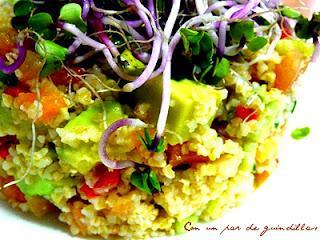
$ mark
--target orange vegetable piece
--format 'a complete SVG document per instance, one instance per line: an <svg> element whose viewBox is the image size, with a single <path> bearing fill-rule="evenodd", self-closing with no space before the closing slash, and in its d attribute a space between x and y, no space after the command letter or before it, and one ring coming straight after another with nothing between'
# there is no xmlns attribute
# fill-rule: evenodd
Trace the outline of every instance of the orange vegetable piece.
<svg viewBox="0 0 320 240"><path fill-rule="evenodd" d="M85 225L81 222L82 217L83 219L83 213L82 215L81 211L85 206L85 204L83 202L77 201L71 205L71 211L73 218L74 222L79 229L81 234L84 235L86 235L87 229Z"/></svg>
<svg viewBox="0 0 320 240"><path fill-rule="evenodd" d="M11 29L0 29L0 56L3 57L4 57L6 53L12 52L13 49L16 48L16 41L17 33L15 29L9 28Z"/></svg>
<svg viewBox="0 0 320 240"><path fill-rule="evenodd" d="M51 203L47 200L41 197L35 196L32 197L28 199L28 203L30 208L30 211L37 217L42 217L50 213L57 211L57 208Z"/></svg>
<svg viewBox="0 0 320 240"><path fill-rule="evenodd" d="M267 171L263 171L265 172L255 174L255 183L256 187L260 187L269 177L270 175Z"/></svg>
<svg viewBox="0 0 320 240"><path fill-rule="evenodd" d="M39 117L38 122L46 124L49 123L56 118L59 114L61 109L67 106L63 96L57 88L51 83L47 82L43 82L43 84L41 87L40 92L42 108L42 114L40 118Z"/></svg>
<svg viewBox="0 0 320 240"><path fill-rule="evenodd" d="M39 75L44 63L43 62L39 55L36 53L31 51L27 51L27 55L25 60L21 67L18 69L21 71L22 75L20 79L20 81L21 81L29 85L30 86L34 86L34 82L33 81L31 81L39 78Z"/></svg>
<svg viewBox="0 0 320 240"><path fill-rule="evenodd" d="M17 105L25 107L28 107L33 104L36 99L36 94L34 93L20 93L16 99L16 101Z"/></svg>
<svg viewBox="0 0 320 240"><path fill-rule="evenodd" d="M287 55L283 56L282 62L278 65L277 65L275 69L276 75L275 87L283 91L289 91L296 80L297 79L301 69L303 61L303 57L301 52L297 51L292 51L287 54Z"/></svg>

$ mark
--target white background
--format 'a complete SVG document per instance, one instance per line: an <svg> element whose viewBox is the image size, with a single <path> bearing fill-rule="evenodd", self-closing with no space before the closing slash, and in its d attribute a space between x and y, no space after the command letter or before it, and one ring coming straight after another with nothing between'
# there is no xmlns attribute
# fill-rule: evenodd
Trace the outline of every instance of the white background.
<svg viewBox="0 0 320 240"><path fill-rule="evenodd" d="M320 62L311 65L297 87L298 95L298 103L297 108L289 123L280 156L280 166L263 187L247 199L243 206L229 212L224 218L205 226L214 226L221 231L226 225L240 226L243 230L231 232L229 231L219 236L219 231L206 231L204 225L200 225L201 231L194 231L186 235L169 238L176 240L188 239L217 240L320 240L320 125ZM79 239L69 235L65 227L58 223L52 224L51 220L36 220L28 216L14 211L8 208L0 202L0 239L22 240L56 240ZM264 225L275 226L288 226L301 223L319 227L317 232L268 232L262 237L258 236L261 231L253 232L244 231L246 227L254 224L263 229ZM290 134L293 129L306 126L311 127L311 134L305 139L299 141L291 139ZM317 0L317 8L320 9L320 1Z"/></svg>

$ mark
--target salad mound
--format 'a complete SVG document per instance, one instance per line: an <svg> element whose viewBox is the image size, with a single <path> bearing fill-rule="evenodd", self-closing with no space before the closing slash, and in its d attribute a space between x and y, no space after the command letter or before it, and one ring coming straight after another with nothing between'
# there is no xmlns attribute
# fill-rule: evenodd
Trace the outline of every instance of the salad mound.
<svg viewBox="0 0 320 240"><path fill-rule="evenodd" d="M283 5L274 0L189 1L141 0L108 0L103 1L85 0L61 0L41 1L20 0L1 2L0 31L0 197L16 208L40 217L57 212L61 221L69 225L72 234L85 236L92 235L108 238L138 239L183 233L185 222L210 221L221 217L227 210L236 206L249 194L261 186L277 167L277 147L288 118L295 109L294 84L300 74L319 53L320 15L315 13L311 19L307 19L296 10Z"/></svg>

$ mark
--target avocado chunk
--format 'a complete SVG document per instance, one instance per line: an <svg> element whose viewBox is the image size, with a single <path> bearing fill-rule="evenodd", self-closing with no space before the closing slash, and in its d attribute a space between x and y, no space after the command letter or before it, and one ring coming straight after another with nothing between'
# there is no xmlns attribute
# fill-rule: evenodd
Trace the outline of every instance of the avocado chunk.
<svg viewBox="0 0 320 240"><path fill-rule="evenodd" d="M106 115L106 123L109 125L118 120L124 117L121 105L117 101L110 100L103 103L99 102L92 105L86 110L81 113L76 117L68 122L64 128L57 129L57 132L60 137L62 142L69 145L73 147L77 147L81 144L91 142L98 142L104 129L103 120L103 105Z"/></svg>
<svg viewBox="0 0 320 240"><path fill-rule="evenodd" d="M82 174L85 174L91 170L100 160L98 153L98 143L104 130L103 117L103 108L101 103L95 103L76 117L68 122L64 128L57 129L57 132L61 139L62 145L56 148L58 156L62 165L67 165ZM108 100L103 103L107 125L109 125L116 121L125 117L120 103L112 100Z"/></svg>
<svg viewBox="0 0 320 240"><path fill-rule="evenodd" d="M192 133L196 130L199 125L211 125L223 100L227 97L227 90L219 90L212 86L202 84L186 79L179 81L171 80L171 89L172 87L170 106L166 128L175 133L167 136L168 143L172 145L178 144L181 140L186 141L190 139ZM144 86L139 89L135 92L135 97L138 104L145 103L150 104L151 106L149 122L155 124L157 120L160 109L162 89L162 78L157 78L151 80Z"/></svg>
<svg viewBox="0 0 320 240"><path fill-rule="evenodd" d="M21 181L21 182L17 184L20 190L27 196L50 196L50 194L54 191L55 187L53 183L51 181L44 179L39 176L36 176L33 183L29 185L25 181Z"/></svg>
<svg viewBox="0 0 320 240"><path fill-rule="evenodd" d="M139 60L135 58L130 50L126 49L127 50L124 50L120 56L120 63L121 63L123 68L128 74L133 75L140 75L145 68L145 65Z"/></svg>
<svg viewBox="0 0 320 240"><path fill-rule="evenodd" d="M192 226L193 225L199 221L199 217L195 215L192 215L180 221L176 221L175 225L174 226L176 234L182 234L186 232L186 229L188 229L188 225L190 222ZM191 227L190 225L189 227Z"/></svg>

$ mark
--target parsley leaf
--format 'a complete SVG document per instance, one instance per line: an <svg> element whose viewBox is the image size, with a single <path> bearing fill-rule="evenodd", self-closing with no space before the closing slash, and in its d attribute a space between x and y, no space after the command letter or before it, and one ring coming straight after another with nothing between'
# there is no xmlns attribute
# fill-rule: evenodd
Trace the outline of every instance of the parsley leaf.
<svg viewBox="0 0 320 240"><path fill-rule="evenodd" d="M145 192L150 195L155 191L159 192L161 191L161 187L156 174L154 171L150 170L150 168L147 168L142 172L138 170L137 170L131 174L130 180L132 185L136 187L140 190Z"/></svg>

